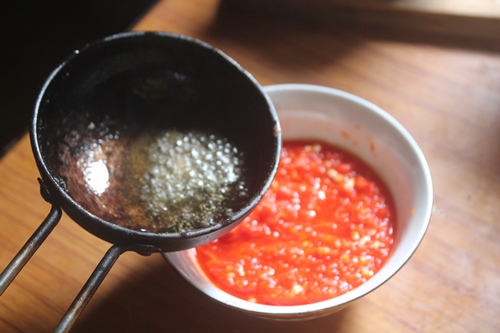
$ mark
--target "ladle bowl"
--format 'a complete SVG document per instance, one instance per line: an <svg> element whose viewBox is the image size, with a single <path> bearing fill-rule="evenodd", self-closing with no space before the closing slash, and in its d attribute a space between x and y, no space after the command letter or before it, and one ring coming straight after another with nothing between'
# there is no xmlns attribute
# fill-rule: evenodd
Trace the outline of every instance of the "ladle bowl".
<svg viewBox="0 0 500 333"><path fill-rule="evenodd" d="M0 279L0 295L10 282L59 220L62 210L83 228L100 238L114 244L59 325L58 331L68 330L77 316L120 254L130 249L145 255L155 252L167 252L193 248L217 238L236 226L258 203L271 183L278 165L281 145L281 131L274 107L255 79L224 53L200 41L185 36L155 32L129 32L112 36L86 46L75 52L50 75L42 89L37 100L30 133L33 152L41 177L40 181L42 196L54 206L46 220L25 247L29 253L21 252L13 262L23 262L8 267ZM143 171L150 165L151 153L137 142L153 142L156 134L170 132L197 132L227 140L229 147L243 157L242 175L246 185L246 195L237 200L228 201L228 215L215 215L215 220L192 229L168 232L160 232L130 223L145 217L140 205L129 192L140 191L133 185L137 180L136 175L127 171L131 164ZM98 169L103 171L97 185L90 184L89 173Z"/></svg>

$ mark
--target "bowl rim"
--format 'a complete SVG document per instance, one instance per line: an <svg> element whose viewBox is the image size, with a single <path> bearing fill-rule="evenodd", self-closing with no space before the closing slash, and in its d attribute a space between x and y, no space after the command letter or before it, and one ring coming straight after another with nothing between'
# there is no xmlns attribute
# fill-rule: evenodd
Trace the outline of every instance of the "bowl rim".
<svg viewBox="0 0 500 333"><path fill-rule="evenodd" d="M422 193L425 193L421 224L418 235L414 235L415 242L396 266L389 270L378 284L367 284L370 280L346 293L330 299L314 303L299 305L284 306L268 305L253 303L233 296L221 290L211 283L205 275L206 283L199 283L191 279L186 269L193 269L204 276L203 271L198 267L188 267L192 264L197 265L194 255L195 249L179 252L163 253L164 259L185 279L198 290L213 299L229 307L267 317L273 316L287 318L294 316L298 318L306 317L312 313L317 313L315 317L327 312L332 308L340 309L352 302L374 291L391 279L408 261L413 255L422 241L428 228L432 212L433 200L433 191L431 174L428 164L422 151L415 140L405 127L390 114L378 106L358 96L345 91L329 87L317 85L296 83L288 83L264 86L264 91L269 95L272 102L274 102L272 94L283 92L290 94L300 93L329 95L344 99L368 109L384 120L397 131L410 147L418 163L418 169L424 180ZM190 257L191 263L186 262L185 257ZM275 107L279 117L280 111L279 107Z"/></svg>

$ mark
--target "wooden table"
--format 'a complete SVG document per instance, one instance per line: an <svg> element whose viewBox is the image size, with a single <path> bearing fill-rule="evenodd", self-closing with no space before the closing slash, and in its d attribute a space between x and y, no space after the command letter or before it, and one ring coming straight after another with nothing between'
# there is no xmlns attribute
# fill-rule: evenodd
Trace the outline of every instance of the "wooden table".
<svg viewBox="0 0 500 333"><path fill-rule="evenodd" d="M263 85L282 83L308 83L328 86L354 93L379 105L398 119L417 140L428 160L434 181L435 204L429 229L419 249L403 269L387 283L360 301L333 315L304 322L274 322L256 318L226 308L203 296L178 276L159 254L148 257L129 252L121 256L73 328L73 332L451 332L500 332L500 46L477 37L472 40L435 34L358 23L324 21L314 24L297 16L293 19L256 12L243 13L211 0L162 0L138 22L134 29L171 31L199 38L219 48L240 63ZM64 215L62 220L17 278L0 299L0 332L47 332L53 329L110 245L88 233ZM0 269L4 268L44 218L51 207L39 196L38 176L27 135L0 162Z"/></svg>

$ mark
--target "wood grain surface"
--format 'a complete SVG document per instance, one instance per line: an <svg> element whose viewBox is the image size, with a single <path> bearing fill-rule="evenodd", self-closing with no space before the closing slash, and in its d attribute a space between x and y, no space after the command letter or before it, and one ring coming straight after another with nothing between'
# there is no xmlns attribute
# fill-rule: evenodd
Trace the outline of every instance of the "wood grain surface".
<svg viewBox="0 0 500 333"><path fill-rule="evenodd" d="M73 328L73 332L451 332L500 332L500 45L487 39L444 36L425 31L394 29L355 22L313 22L277 15L267 15L235 9L226 3L210 0L167 0L158 2L137 24L135 29L167 31L192 36L214 45L235 59L263 85L282 83L308 83L338 88L360 96L384 108L406 127L421 147L429 163L434 183L435 197L433 214L428 232L416 253L398 274L380 288L342 311L327 317L301 322L276 322L252 317L224 307L203 296L178 276L159 254L146 257L127 252L120 257ZM64 215L62 220L12 284L0 298L0 332L51 332L110 245L88 233ZM0 270L6 266L51 209L40 196L37 180L38 174L27 135L0 162Z"/></svg>

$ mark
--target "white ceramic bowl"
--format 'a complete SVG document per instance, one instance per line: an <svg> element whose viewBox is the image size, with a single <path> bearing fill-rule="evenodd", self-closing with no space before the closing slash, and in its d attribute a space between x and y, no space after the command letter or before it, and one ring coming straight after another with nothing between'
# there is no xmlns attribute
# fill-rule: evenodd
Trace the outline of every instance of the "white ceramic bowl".
<svg viewBox="0 0 500 333"><path fill-rule="evenodd" d="M369 293L391 278L407 262L418 246L425 234L431 215L433 193L430 172L423 154L415 141L404 127L390 115L379 107L361 98L345 92L321 86L294 84L273 85L265 88L278 113L282 129L283 139L317 139L332 143L353 153L369 164L385 182L392 194L395 202L396 214L395 242L391 253L385 265L370 279L360 286L340 296L313 304L290 306L277 306L256 304L232 296L214 286L206 277L197 264L194 250L171 253L164 253L165 257L188 282L208 296L230 307L262 317L284 320L297 320L317 317L338 311L353 301Z"/></svg>

